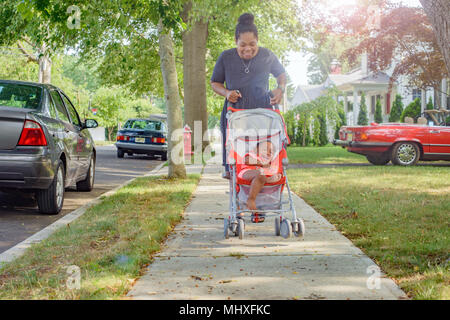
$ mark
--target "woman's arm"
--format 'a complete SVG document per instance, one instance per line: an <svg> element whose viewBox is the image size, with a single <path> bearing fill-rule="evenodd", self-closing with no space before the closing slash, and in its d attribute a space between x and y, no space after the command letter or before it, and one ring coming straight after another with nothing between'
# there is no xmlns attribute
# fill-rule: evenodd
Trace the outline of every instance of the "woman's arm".
<svg viewBox="0 0 450 320"><path fill-rule="evenodd" d="M211 82L211 86L214 92L222 96L226 97L228 101L232 103L236 103L239 97L243 96L235 90L230 90L226 89L223 83L215 82Z"/></svg>
<svg viewBox="0 0 450 320"><path fill-rule="evenodd" d="M273 96L270 100L271 105L279 104L281 101L283 97L286 86L286 74L284 73L281 73L277 78L276 77L278 86L276 89L272 90Z"/></svg>

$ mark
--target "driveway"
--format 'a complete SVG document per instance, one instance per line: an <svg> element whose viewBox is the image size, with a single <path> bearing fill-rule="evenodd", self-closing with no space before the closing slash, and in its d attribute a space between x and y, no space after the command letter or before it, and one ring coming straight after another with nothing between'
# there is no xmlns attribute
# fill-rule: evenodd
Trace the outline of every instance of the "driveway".
<svg viewBox="0 0 450 320"><path fill-rule="evenodd" d="M90 192L76 192L75 187L66 188L64 207L61 213L53 216L49 215L43 215L39 213L36 202L30 194L25 194L21 193L13 194L0 193L0 253L1 253L49 225L60 218L91 200L133 178L141 176L147 173L162 162L157 158L155 159L145 156L136 156L130 157L126 156L122 159L117 158L116 153L116 148L113 146L99 146L97 149L97 157L94 189Z"/></svg>

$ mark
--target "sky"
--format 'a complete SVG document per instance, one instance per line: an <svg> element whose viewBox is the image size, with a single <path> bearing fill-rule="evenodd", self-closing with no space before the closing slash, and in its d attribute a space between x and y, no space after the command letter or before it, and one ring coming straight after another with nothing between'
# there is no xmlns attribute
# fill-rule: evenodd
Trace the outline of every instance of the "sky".
<svg viewBox="0 0 450 320"><path fill-rule="evenodd" d="M288 55L288 60L290 61L286 66L286 70L295 86L302 85L307 85L307 73L308 59L310 55L299 52L290 52ZM404 4L406 6L417 7L421 6L419 0L393 0L393 2L400 3ZM355 4L358 0L345 0L333 1L328 0L331 7L335 6L336 8L337 4L344 5L342 4L349 5ZM297 0L301 2L303 0Z"/></svg>

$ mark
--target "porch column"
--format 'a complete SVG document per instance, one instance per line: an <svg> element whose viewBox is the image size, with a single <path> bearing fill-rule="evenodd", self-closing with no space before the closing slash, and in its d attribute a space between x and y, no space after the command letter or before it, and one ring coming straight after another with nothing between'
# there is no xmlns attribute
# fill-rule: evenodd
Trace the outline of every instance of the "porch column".
<svg viewBox="0 0 450 320"><path fill-rule="evenodd" d="M425 89L421 89L421 114L425 111L426 107L426 91Z"/></svg>
<svg viewBox="0 0 450 320"><path fill-rule="evenodd" d="M344 112L346 121L345 125L348 125L348 101L347 92L344 92Z"/></svg>
<svg viewBox="0 0 450 320"><path fill-rule="evenodd" d="M354 88L353 93L353 125L357 125L359 110L358 93L356 88Z"/></svg>

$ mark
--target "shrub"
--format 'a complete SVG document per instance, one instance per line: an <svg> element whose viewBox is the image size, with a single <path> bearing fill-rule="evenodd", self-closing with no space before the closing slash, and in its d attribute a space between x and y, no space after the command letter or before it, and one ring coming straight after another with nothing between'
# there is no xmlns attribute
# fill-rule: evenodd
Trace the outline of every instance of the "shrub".
<svg viewBox="0 0 450 320"><path fill-rule="evenodd" d="M391 112L389 118L389 122L397 122L399 121L403 111L403 106L402 99L401 95L397 94L395 98Z"/></svg>
<svg viewBox="0 0 450 320"><path fill-rule="evenodd" d="M358 117L358 121L357 124L360 125L368 125L367 106L366 107L365 97L364 93L362 93L361 98L361 103Z"/></svg>
<svg viewBox="0 0 450 320"><path fill-rule="evenodd" d="M431 96L430 95L428 102L426 106L426 110L433 110L434 108L434 107Z"/></svg>
<svg viewBox="0 0 450 320"><path fill-rule="evenodd" d="M376 123L382 123L383 121L382 114L382 110L381 103L380 99L377 99L376 103L376 107L375 111L374 120Z"/></svg>
<svg viewBox="0 0 450 320"><path fill-rule="evenodd" d="M417 98L407 106L404 110L401 115L401 122L404 122L405 117L410 117L414 119L420 116L421 112L421 102L420 98Z"/></svg>
<svg viewBox="0 0 450 320"><path fill-rule="evenodd" d="M321 115L318 117L320 125L319 145L319 146L323 146L328 144L329 142L328 137L326 117L325 115Z"/></svg>

